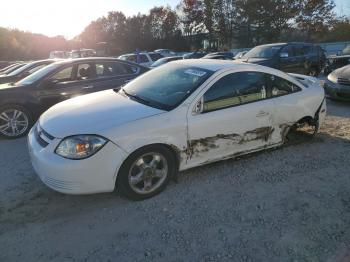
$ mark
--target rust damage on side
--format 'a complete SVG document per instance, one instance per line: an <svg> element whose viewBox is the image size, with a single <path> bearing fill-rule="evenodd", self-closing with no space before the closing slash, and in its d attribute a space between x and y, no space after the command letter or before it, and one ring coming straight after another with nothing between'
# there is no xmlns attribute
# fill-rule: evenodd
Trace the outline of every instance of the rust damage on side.
<svg viewBox="0 0 350 262"><path fill-rule="evenodd" d="M193 140L187 141L187 148L183 151L187 158L187 160L192 158L193 156L197 156L201 153L210 151L212 149L218 148L219 146L217 143L218 140L229 140L230 145L235 144L242 144L253 141L258 140L268 141L274 131L274 128L269 126L270 127L263 127L248 131L242 135L236 134L235 133L231 134L218 134L215 136L209 137Z"/></svg>

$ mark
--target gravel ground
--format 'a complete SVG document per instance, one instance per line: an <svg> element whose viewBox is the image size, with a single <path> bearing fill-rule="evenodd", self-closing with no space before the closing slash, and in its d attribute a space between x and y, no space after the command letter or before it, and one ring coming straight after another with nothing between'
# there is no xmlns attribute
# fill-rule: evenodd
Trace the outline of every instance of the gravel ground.
<svg viewBox="0 0 350 262"><path fill-rule="evenodd" d="M235 160L224 161L183 172L178 184L172 183L165 192L154 198L141 202L133 202L112 194L104 194L89 196L67 196L52 191L41 183L31 168L24 139L13 141L0 140L0 261L279 261L350 261L350 174L349 167L350 145L350 103L328 102L328 117L320 135L309 141L255 154Z"/></svg>

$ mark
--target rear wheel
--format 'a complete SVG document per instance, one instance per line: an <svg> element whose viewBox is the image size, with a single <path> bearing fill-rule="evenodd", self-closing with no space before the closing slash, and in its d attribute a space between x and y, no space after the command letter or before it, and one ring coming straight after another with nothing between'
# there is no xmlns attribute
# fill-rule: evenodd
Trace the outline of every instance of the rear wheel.
<svg viewBox="0 0 350 262"><path fill-rule="evenodd" d="M314 138L318 130L317 123L316 123L311 119L303 119L291 127L290 128L287 133L285 137L285 143L288 145L297 144L309 141Z"/></svg>
<svg viewBox="0 0 350 262"><path fill-rule="evenodd" d="M14 105L8 106L0 107L0 135L4 137L9 139L13 139L21 137L27 134L33 122L33 118L28 110L20 106Z"/></svg>
<svg viewBox="0 0 350 262"><path fill-rule="evenodd" d="M173 153L166 147L159 145L152 146L149 146L136 151L124 162L119 172L117 182L117 188L119 188L122 194L133 200L140 200L152 197L156 195L165 189L170 179L177 173L176 159Z"/></svg>

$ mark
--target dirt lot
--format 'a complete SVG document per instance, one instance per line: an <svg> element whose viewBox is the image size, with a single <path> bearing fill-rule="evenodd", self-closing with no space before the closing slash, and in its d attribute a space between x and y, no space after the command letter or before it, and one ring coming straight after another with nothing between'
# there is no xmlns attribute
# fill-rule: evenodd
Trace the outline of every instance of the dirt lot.
<svg viewBox="0 0 350 262"><path fill-rule="evenodd" d="M280 261L350 261L350 103L328 102L329 115L320 135L310 141L256 154L236 160L229 160L198 168L182 173L178 184L172 183L165 192L155 198L141 202L132 202L112 194L105 194L89 196L68 196L56 193L42 184L31 168L24 139L13 141L0 141L0 261Z"/></svg>

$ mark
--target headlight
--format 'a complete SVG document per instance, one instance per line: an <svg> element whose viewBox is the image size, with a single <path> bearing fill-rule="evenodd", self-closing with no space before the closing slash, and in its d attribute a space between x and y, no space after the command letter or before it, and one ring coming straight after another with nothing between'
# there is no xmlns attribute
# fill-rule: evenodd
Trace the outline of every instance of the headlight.
<svg viewBox="0 0 350 262"><path fill-rule="evenodd" d="M327 78L328 78L328 80L332 82L337 83L337 79L338 80L336 75L332 73L330 74L329 74Z"/></svg>
<svg viewBox="0 0 350 262"><path fill-rule="evenodd" d="M65 158L76 160L90 157L99 151L107 142L107 140L99 136L91 135L79 135L77 136L68 137L62 140L56 149L55 153Z"/></svg>

